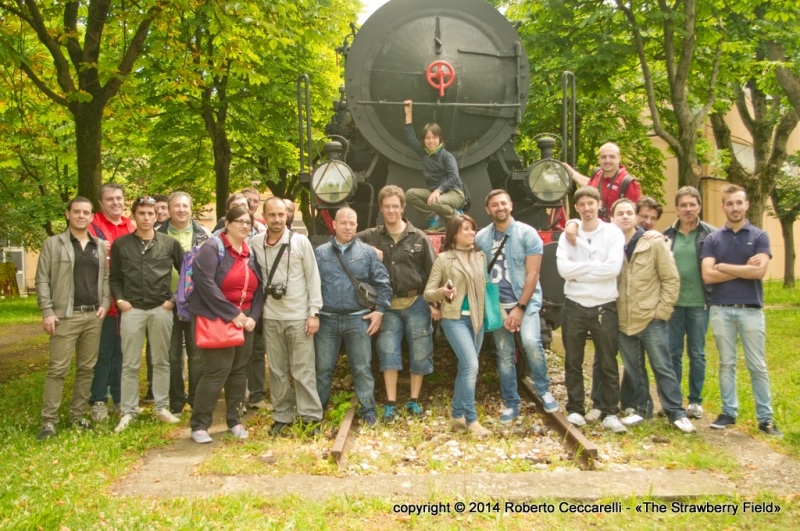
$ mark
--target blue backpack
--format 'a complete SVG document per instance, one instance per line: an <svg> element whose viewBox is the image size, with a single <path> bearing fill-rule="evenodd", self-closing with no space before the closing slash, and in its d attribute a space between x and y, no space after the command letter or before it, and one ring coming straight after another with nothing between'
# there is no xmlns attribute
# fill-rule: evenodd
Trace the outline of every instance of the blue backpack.
<svg viewBox="0 0 800 531"><path fill-rule="evenodd" d="M220 263L224 257L225 253L225 248L224 244L218 236L214 236L202 244L195 247L185 253L181 266L179 274L179 279L176 296L176 307L178 318L183 321L187 322L191 322L191 315L188 310L188 302L190 297L194 291L195 285L193 278L193 261L196 254L200 247L213 241L217 248L218 252L218 263Z"/></svg>

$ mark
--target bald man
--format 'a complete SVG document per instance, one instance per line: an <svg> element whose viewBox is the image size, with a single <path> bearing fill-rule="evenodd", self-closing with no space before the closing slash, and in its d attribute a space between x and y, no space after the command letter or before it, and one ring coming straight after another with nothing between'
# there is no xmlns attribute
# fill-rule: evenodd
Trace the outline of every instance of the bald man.
<svg viewBox="0 0 800 531"><path fill-rule="evenodd" d="M317 389L324 413L330 396L333 372L337 361L342 341L345 345L357 396L361 405L359 412L363 422L370 427L378 423L374 395L374 380L371 372L372 346L370 337L380 330L383 315L392 303L393 294L387 270L372 247L355 238L357 227L357 213L352 209L347 207L338 210L334 223L335 237L316 249L315 254L320 274L323 306L319 313L319 331L314 335ZM355 282L370 284L377 292L377 305L373 308L368 308L360 304L355 294Z"/></svg>
<svg viewBox="0 0 800 531"><path fill-rule="evenodd" d="M625 166L620 164L621 158L619 146L611 141L600 146L598 157L599 167L593 172L591 177L584 176L571 167L567 166L573 179L578 187L585 186L597 187L601 195L601 205L598 215L604 222L610 222L609 211L616 200L623 196L636 203L641 196L641 189L637 180L629 175Z"/></svg>

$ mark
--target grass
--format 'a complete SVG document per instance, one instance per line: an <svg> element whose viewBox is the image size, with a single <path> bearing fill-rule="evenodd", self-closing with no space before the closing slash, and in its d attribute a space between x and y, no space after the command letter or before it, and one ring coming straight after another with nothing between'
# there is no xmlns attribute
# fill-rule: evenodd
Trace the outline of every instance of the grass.
<svg viewBox="0 0 800 531"><path fill-rule="evenodd" d="M31 324L41 322L42 317L37 304L37 300L35 296L30 296L21 298L10 298L0 299L0 326L4 325L21 324Z"/></svg>

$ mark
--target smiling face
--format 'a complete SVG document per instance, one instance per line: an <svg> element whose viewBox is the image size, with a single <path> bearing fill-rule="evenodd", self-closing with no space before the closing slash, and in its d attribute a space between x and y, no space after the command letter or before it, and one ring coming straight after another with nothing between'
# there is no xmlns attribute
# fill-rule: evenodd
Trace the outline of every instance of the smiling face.
<svg viewBox="0 0 800 531"><path fill-rule="evenodd" d="M157 201L155 205L156 207L157 218L157 222L160 224L164 223L170 217L169 208L169 203L162 201Z"/></svg>
<svg viewBox="0 0 800 531"><path fill-rule="evenodd" d="M122 216L124 208L124 195L122 190L116 189L109 189L104 192L102 197L100 200L102 211L105 217L109 219L116 219Z"/></svg>
<svg viewBox="0 0 800 531"><path fill-rule="evenodd" d="M70 210L66 211L65 216L70 228L77 231L82 231L86 230L91 222L93 215L93 208L91 203L87 202L76 201L71 204Z"/></svg>
<svg viewBox="0 0 800 531"><path fill-rule="evenodd" d="M173 197L169 205L169 215L174 226L184 226L191 221L191 204L189 199L186 196L178 195Z"/></svg>
<svg viewBox="0 0 800 531"><path fill-rule="evenodd" d="M598 158L599 164L605 175L611 175L619 169L620 163L620 152L618 147L613 144L604 144L600 149Z"/></svg>
<svg viewBox="0 0 800 531"><path fill-rule="evenodd" d="M470 247L474 245L476 231L474 225L468 220L464 220L455 236L456 245L459 247Z"/></svg>
<svg viewBox="0 0 800 531"><path fill-rule="evenodd" d="M495 223L504 223L511 215L513 205L508 195L504 193L499 193L491 197L485 209L487 213Z"/></svg>
<svg viewBox="0 0 800 531"><path fill-rule="evenodd" d="M744 221L749 207L749 202L746 198L746 193L742 191L738 191L730 194L723 194L722 210L724 212L729 223L738 223Z"/></svg>
<svg viewBox="0 0 800 531"><path fill-rule="evenodd" d="M264 214L270 234L277 236L281 234L286 226L287 217L286 206L283 200L267 200L264 207Z"/></svg>
<svg viewBox="0 0 800 531"><path fill-rule="evenodd" d="M260 202L260 195L250 192L244 192L247 200L247 205L252 213L255 214L258 209Z"/></svg>
<svg viewBox="0 0 800 531"><path fill-rule="evenodd" d="M430 152L434 151L441 143L441 139L435 135L430 131L428 131L425 136L423 142L426 149Z"/></svg>
<svg viewBox="0 0 800 531"><path fill-rule="evenodd" d="M349 243L355 236L357 229L357 215L355 211L349 208L343 208L338 211L333 224L337 240L343 244Z"/></svg>
<svg viewBox="0 0 800 531"><path fill-rule="evenodd" d="M404 209L400 198L396 195L388 195L382 199L380 210L383 215L385 223L392 225L402 220Z"/></svg>
<svg viewBox="0 0 800 531"><path fill-rule="evenodd" d="M594 198L589 196L581 196L575 204L575 207L581 217L582 221L587 222L591 221L597 218L597 216L599 205L598 201Z"/></svg>
<svg viewBox="0 0 800 531"><path fill-rule="evenodd" d="M646 230L652 230L659 218L658 211L651 209L643 207L639 211L636 215L636 224L637 224Z"/></svg>

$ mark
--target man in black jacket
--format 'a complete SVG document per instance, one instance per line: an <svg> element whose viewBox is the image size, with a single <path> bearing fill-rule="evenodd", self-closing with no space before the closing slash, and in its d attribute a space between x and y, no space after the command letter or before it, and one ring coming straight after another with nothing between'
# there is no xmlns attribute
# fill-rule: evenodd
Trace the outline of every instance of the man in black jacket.
<svg viewBox="0 0 800 531"><path fill-rule="evenodd" d="M679 296L668 324L669 350L674 372L680 384L682 377L682 362L685 337L689 362L689 404L686 411L689 418L701 418L703 413L701 396L705 377L705 354L704 349L709 319L709 300L711 289L703 280L701 272L701 258L706 237L717 229L699 219L702 203L698 190L690 186L686 186L679 189L676 195L675 202L678 219L672 226L664 231L664 235L672 242L671 247L681 280Z"/></svg>
<svg viewBox="0 0 800 531"><path fill-rule="evenodd" d="M120 332L122 340L123 364L121 394L121 418L115 432L123 431L138 413L139 391L139 376L145 333L150 339L153 362L153 390L156 416L161 421L175 423L180 421L168 410L169 372L169 345L173 322L174 295L171 286L173 268L179 270L185 253L178 240L168 235L154 231L153 226L156 219L155 200L148 196L141 196L133 202L132 211L137 227L136 232L118 238L112 248L109 281L111 290L121 314Z"/></svg>

